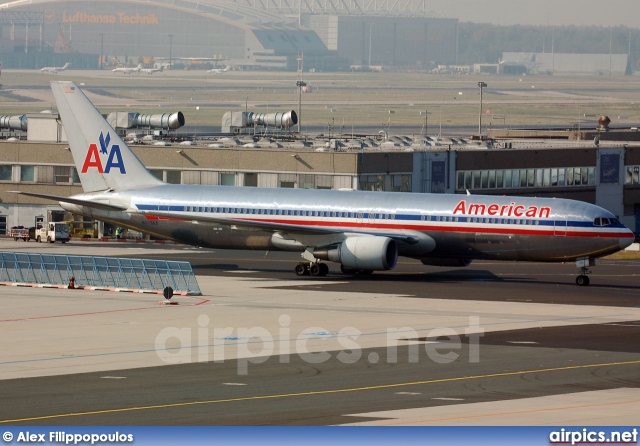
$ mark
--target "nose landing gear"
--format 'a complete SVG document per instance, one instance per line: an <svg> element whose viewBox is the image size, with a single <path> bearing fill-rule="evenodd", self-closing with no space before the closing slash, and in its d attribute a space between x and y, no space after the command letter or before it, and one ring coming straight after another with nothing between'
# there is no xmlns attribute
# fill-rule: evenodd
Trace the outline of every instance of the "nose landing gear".
<svg viewBox="0 0 640 446"><path fill-rule="evenodd" d="M581 269L581 273L576 279L576 284L579 286L588 286L590 282L588 275L592 271L587 267L591 265L590 264L590 258L580 259L576 260L576 266Z"/></svg>
<svg viewBox="0 0 640 446"><path fill-rule="evenodd" d="M580 274L576 279L576 284L580 286L588 286L590 282L589 277L585 274Z"/></svg>

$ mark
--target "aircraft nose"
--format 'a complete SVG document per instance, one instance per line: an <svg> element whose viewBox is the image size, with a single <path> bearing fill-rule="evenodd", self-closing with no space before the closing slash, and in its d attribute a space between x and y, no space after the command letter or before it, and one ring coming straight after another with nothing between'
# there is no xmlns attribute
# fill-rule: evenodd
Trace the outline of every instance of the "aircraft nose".
<svg viewBox="0 0 640 446"><path fill-rule="evenodd" d="M634 243L635 238L635 234L629 229L627 229L627 231L623 237L619 238L619 245L621 250L623 250L630 246L630 245Z"/></svg>

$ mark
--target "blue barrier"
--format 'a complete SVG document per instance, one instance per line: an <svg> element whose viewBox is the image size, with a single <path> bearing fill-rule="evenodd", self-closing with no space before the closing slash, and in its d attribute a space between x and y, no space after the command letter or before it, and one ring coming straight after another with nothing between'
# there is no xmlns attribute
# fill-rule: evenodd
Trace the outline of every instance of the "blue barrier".
<svg viewBox="0 0 640 446"><path fill-rule="evenodd" d="M77 287L115 288L119 289L161 291L167 287L172 287L175 293L184 293L192 295L200 295L201 291L189 262L106 257L0 252L0 282L23 283L43 285L67 285L73 275Z"/></svg>

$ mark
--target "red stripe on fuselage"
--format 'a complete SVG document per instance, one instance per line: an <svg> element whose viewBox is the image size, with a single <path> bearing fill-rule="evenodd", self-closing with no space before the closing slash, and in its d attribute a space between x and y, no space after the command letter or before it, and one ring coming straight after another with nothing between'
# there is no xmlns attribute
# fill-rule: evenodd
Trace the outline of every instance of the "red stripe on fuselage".
<svg viewBox="0 0 640 446"><path fill-rule="evenodd" d="M175 221L184 222L191 221L191 219L185 219L169 217L163 217L151 215L145 215L145 219L155 221Z"/></svg>
<svg viewBox="0 0 640 446"><path fill-rule="evenodd" d="M427 231L444 232L475 233L486 233L490 234L552 236L618 238L634 238L634 234L627 232L593 231L572 231L568 229L565 233L564 228L552 229L533 229L534 225L521 225L533 227L525 229L513 228L506 225L498 225L501 227L480 227L452 225L445 226L400 224L394 224L346 222L338 222L318 220L286 220L264 219L231 218L230 220L261 223L285 224L286 225L306 227L318 227L344 229L379 229ZM183 221L190 221L190 219L169 218L145 215L148 220ZM230 221L229 224L234 224Z"/></svg>

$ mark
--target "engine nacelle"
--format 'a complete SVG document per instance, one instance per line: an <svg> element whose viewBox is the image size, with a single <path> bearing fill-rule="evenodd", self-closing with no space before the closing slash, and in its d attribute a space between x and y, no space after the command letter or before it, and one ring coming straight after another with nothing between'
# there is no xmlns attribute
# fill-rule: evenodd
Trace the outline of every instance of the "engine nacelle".
<svg viewBox="0 0 640 446"><path fill-rule="evenodd" d="M432 257L425 257L420 259L424 265L438 266L447 267L465 267L470 265L473 259L461 258L454 258Z"/></svg>
<svg viewBox="0 0 640 446"><path fill-rule="evenodd" d="M387 237L369 236L357 236L348 238L339 245L326 248L321 248L313 250L313 254L316 258L341 263L346 269L363 270L390 270L394 268L397 262L398 254L398 249L397 244L394 240Z"/></svg>

